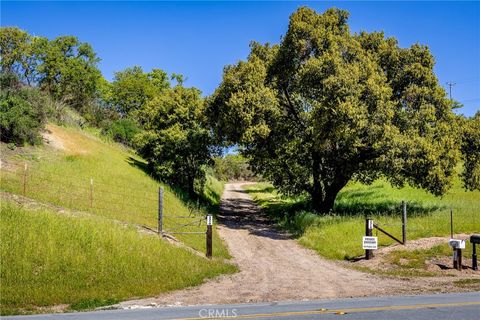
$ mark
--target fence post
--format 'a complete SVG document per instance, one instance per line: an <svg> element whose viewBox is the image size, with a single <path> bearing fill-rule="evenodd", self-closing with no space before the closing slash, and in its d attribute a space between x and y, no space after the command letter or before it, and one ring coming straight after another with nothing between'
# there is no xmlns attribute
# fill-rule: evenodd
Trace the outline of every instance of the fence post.
<svg viewBox="0 0 480 320"><path fill-rule="evenodd" d="M406 245L407 238L406 234L407 218L407 206L406 201L402 201L402 239L403 245Z"/></svg>
<svg viewBox="0 0 480 320"><path fill-rule="evenodd" d="M26 196L26 192L27 176L27 170L28 166L27 163L24 163L24 167L23 180L23 196Z"/></svg>
<svg viewBox="0 0 480 320"><path fill-rule="evenodd" d="M462 270L462 249L456 248L452 249L454 250L453 259L454 257L453 265L454 269L456 269L460 271Z"/></svg>
<svg viewBox="0 0 480 320"><path fill-rule="evenodd" d="M160 187L159 189L158 208L158 234L162 236L163 236L163 197L164 191L163 187Z"/></svg>
<svg viewBox="0 0 480 320"><path fill-rule="evenodd" d="M373 226L373 220L368 218L366 220L366 229L365 234L367 237L371 237L372 236ZM373 250L369 249L367 249L366 248L365 253L366 260L371 260L369 259L373 258Z"/></svg>
<svg viewBox="0 0 480 320"><path fill-rule="evenodd" d="M90 208L93 208L93 178L91 178L90 181Z"/></svg>
<svg viewBox="0 0 480 320"><path fill-rule="evenodd" d="M451 239L453 239L454 234L453 219L453 211L454 210L450 209L450 219L451 229L450 227L451 231Z"/></svg>
<svg viewBox="0 0 480 320"><path fill-rule="evenodd" d="M474 270L478 270L478 266L476 250L476 243L472 243L472 240L470 240L472 244L472 269Z"/></svg>
<svg viewBox="0 0 480 320"><path fill-rule="evenodd" d="M462 269L462 249L456 249L457 251L457 270L461 271Z"/></svg>
<svg viewBox="0 0 480 320"><path fill-rule="evenodd" d="M212 215L208 215L207 218L207 223L206 242L206 256L209 258L213 257L212 256L212 233L213 235L212 229L213 219Z"/></svg>

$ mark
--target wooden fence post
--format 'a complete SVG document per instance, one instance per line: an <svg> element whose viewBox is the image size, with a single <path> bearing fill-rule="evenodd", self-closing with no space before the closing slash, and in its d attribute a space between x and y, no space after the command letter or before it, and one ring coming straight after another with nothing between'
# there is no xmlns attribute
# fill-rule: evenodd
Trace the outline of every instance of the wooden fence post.
<svg viewBox="0 0 480 320"><path fill-rule="evenodd" d="M454 234L453 219L453 211L454 210L450 209L450 217L451 229L450 227L451 231L450 229L451 233L451 239L453 239Z"/></svg>
<svg viewBox="0 0 480 320"><path fill-rule="evenodd" d="M27 178L27 172L28 166L26 162L24 165L23 182L23 196L26 196L26 192Z"/></svg>
<svg viewBox="0 0 480 320"><path fill-rule="evenodd" d="M367 237L371 237L372 236L373 226L373 220L367 218L366 221L366 226L365 224L366 229L365 234ZM366 248L365 253L366 260L371 260L369 259L373 258L373 250L369 249L367 249Z"/></svg>
<svg viewBox="0 0 480 320"><path fill-rule="evenodd" d="M91 178L90 181L90 208L93 208L93 178Z"/></svg>
<svg viewBox="0 0 480 320"><path fill-rule="evenodd" d="M163 199L164 191L163 187L160 187L159 189L158 204L158 234L162 236L163 236Z"/></svg>
<svg viewBox="0 0 480 320"><path fill-rule="evenodd" d="M206 242L206 256L209 258L213 257L212 256L212 238L213 230L212 232L213 219L212 215L208 215L207 218L207 223Z"/></svg>
<svg viewBox="0 0 480 320"><path fill-rule="evenodd" d="M402 239L403 245L406 245L407 238L406 234L407 220L407 206L406 201L402 201Z"/></svg>

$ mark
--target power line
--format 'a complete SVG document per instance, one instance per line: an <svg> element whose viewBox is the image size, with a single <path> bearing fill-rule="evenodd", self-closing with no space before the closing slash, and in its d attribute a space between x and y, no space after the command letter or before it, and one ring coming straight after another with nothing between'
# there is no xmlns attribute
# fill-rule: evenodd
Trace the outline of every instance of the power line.
<svg viewBox="0 0 480 320"><path fill-rule="evenodd" d="M480 76L478 76L476 77L466 78L462 80L457 80L456 84L465 84L476 83L480 82Z"/></svg>

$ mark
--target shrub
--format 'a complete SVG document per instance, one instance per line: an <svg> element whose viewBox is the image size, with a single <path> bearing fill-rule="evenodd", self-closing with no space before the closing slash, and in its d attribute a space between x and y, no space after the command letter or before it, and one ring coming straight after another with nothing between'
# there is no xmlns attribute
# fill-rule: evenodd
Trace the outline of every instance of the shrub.
<svg viewBox="0 0 480 320"><path fill-rule="evenodd" d="M126 145L132 146L133 139L136 134L140 132L140 129L136 123L132 120L127 118L128 119L120 119L113 122L108 130L108 134L116 141L122 143Z"/></svg>
<svg viewBox="0 0 480 320"><path fill-rule="evenodd" d="M23 87L17 90L10 90L12 89L3 90L0 94L0 140L4 142L11 143L22 147L25 143L34 144L41 143L41 137L40 132L44 127L46 120L47 97L43 94L34 88Z"/></svg>

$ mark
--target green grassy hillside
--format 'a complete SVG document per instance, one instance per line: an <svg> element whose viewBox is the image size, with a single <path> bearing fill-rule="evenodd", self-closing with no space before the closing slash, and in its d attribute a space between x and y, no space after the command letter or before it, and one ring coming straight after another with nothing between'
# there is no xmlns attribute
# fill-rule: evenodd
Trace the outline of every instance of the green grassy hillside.
<svg viewBox="0 0 480 320"><path fill-rule="evenodd" d="M365 230L365 217L371 217L377 223L401 240L401 200L407 201L408 220L407 225L407 240L435 236L446 236L450 234L450 208L454 212L454 233L480 233L480 191L465 191L461 186L461 181L457 177L451 190L442 198L436 197L422 190L410 187L406 187L399 189L393 187L387 182L380 180L370 185L363 185L359 183L351 183L341 191L337 198L333 214L322 216L318 216L310 212L303 198L287 198L277 193L271 185L265 183L247 186L247 190L262 207L283 227L288 229L295 234L302 245L315 250L320 254L328 258L337 259L347 259L357 257L363 254L361 243ZM380 245L390 245L394 241L379 232L378 236Z"/></svg>
<svg viewBox="0 0 480 320"><path fill-rule="evenodd" d="M23 195L25 183L25 196L41 201L73 209L91 212L100 216L146 226L155 230L158 225L158 190L161 185L146 173L146 163L133 153L117 144L105 142L94 136L78 129L48 125L50 142L48 146L34 147L11 151L2 143L2 174L1 189ZM165 189L164 198L164 230L179 230L183 232L197 232L205 230L204 222L198 223L205 212L187 205L167 186L163 185ZM189 246L203 252L205 251L205 236L198 234L177 234L177 238ZM217 257L229 258L228 252L215 232L213 254ZM222 192L217 186L211 190L212 194ZM194 215L195 219L175 218ZM24 164L28 165L25 179Z"/></svg>
<svg viewBox="0 0 480 320"><path fill-rule="evenodd" d="M155 295L167 291L199 284L207 278L236 271L236 267L223 261L230 256L215 230L213 242L214 259L210 261L185 249L181 249L161 240L154 234L147 235L138 231L144 227L156 231L158 224L158 187L164 187L164 230L177 230L183 232L206 232L205 219L207 209L188 202L183 195L156 181L147 174L146 163L129 150L118 144L102 140L95 132L88 133L77 128L49 125L49 143L42 146L11 149L8 145L1 143L1 190L22 195L39 202L58 206L55 212L22 208L4 199L1 204L1 313L39 312L38 307L69 303L73 309L89 308L131 298ZM188 246L205 253L205 234L198 234L174 234L173 236ZM207 182L206 195L214 205L222 191L222 184L210 177ZM66 209L79 214L58 214Z"/></svg>
<svg viewBox="0 0 480 320"><path fill-rule="evenodd" d="M71 303L70 309L90 308L130 298L155 295L167 291L200 284L206 279L224 273L235 272L235 267L217 259L209 260L159 240L156 236L141 234L136 228L123 226L101 217L72 216L51 211L22 208L13 203L3 201L1 209L0 242L1 271L0 302L2 314L38 312L40 307Z"/></svg>

